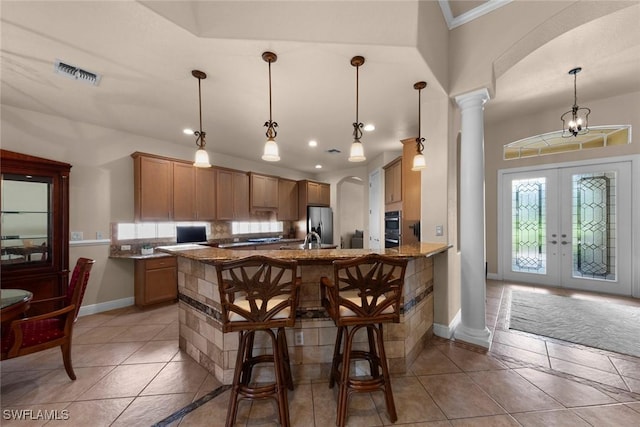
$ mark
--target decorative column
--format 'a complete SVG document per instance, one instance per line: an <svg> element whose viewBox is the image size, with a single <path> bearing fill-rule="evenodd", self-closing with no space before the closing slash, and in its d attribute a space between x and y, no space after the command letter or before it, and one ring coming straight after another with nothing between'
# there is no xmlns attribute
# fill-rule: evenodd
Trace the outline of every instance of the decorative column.
<svg viewBox="0 0 640 427"><path fill-rule="evenodd" d="M486 284L485 277L485 216L484 193L484 144L483 105L490 98L487 89L485 88L457 96L455 99L461 111L460 183L460 225L461 283L461 321L454 333L454 339L489 348L491 341L491 333L486 326L485 309Z"/></svg>

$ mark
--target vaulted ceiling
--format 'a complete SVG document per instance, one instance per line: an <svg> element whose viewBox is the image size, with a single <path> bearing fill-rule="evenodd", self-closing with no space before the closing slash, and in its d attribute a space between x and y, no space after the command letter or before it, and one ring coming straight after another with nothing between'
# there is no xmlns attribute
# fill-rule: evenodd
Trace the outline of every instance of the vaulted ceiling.
<svg viewBox="0 0 640 427"><path fill-rule="evenodd" d="M198 68L209 75L202 83L203 128L206 132L209 151L260 162L265 130L263 124L269 118L268 67L260 55L268 49L277 53L278 59L272 66L274 120L279 123L280 166L306 172L315 172L314 165L321 164L326 172L358 165L347 162L355 115L355 68L350 65L351 56L363 55L367 61L359 70L360 121L375 124L376 130L363 136L369 160L384 151L400 149L398 140L417 135L417 94L412 85L418 80L436 81L432 71L415 48L416 27L405 23L415 21L416 2L372 2L371 8L363 8L363 2L297 2L109 1L87 2L63 1L2 1L1 100L3 105L50 114L195 148L195 137L182 134L183 127L198 128L198 83L190 71ZM557 77L566 73L557 60L568 49L584 49L583 68L593 63L608 78L579 81L586 98L640 89L639 31L637 6L632 13L598 21L533 53L497 79L496 96L486 108L488 120L504 119L517 108L540 108L558 94L558 103L567 106L571 100L565 97L570 80ZM443 16L451 29L509 2L492 0L441 2ZM102 75L99 86L83 84L53 72L56 59ZM447 90L429 86L422 98L429 96L428 90ZM307 145L312 138L319 144L315 149ZM339 154L327 152L331 149L341 150Z"/></svg>

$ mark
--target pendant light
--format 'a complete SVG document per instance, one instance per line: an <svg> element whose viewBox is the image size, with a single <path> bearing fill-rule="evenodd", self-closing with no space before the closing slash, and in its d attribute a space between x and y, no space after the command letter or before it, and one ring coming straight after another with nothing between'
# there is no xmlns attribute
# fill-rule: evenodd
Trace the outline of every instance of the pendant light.
<svg viewBox="0 0 640 427"><path fill-rule="evenodd" d="M266 133L267 139L265 144L262 159L266 161L280 161L278 146L275 140L277 133L275 128L279 125L272 120L272 101L271 78L271 63L277 61L277 56L275 53L266 51L262 55L263 60L268 63L269 75L269 121L265 122L264 126L268 128Z"/></svg>
<svg viewBox="0 0 640 427"><path fill-rule="evenodd" d="M564 113L561 117L563 124L563 130L562 137L565 138L576 137L579 135L585 134L589 132L588 125L588 117L591 111L589 108L580 108L577 104L577 85L576 87L577 74L583 69L580 67L576 67L567 73L574 76L574 103L571 110ZM565 122L568 118L568 124Z"/></svg>
<svg viewBox="0 0 640 427"><path fill-rule="evenodd" d="M361 141L363 124L358 121L358 113L359 101L358 97L359 93L359 67L364 64L365 58L361 56L354 56L351 60L351 65L356 67L356 119L353 124L354 130L353 132L354 140L351 145L348 161L353 162L361 162L366 160L366 159Z"/></svg>
<svg viewBox="0 0 640 427"><path fill-rule="evenodd" d="M418 136L416 139L416 150L417 152L413 159L412 171L418 171L426 168L426 162L425 158L423 154L424 144L425 139L421 137L421 90L427 86L427 82L421 81L414 84L414 89L418 90Z"/></svg>
<svg viewBox="0 0 640 427"><path fill-rule="evenodd" d="M205 148L206 143L205 139L206 133L202 129L202 119L201 96L201 80L207 77L204 72L197 70L192 70L192 75L198 79L199 105L199 131L195 131L194 134L196 137L196 144L198 148L195 155L195 160L193 165L196 167L205 168L211 167L209 156Z"/></svg>

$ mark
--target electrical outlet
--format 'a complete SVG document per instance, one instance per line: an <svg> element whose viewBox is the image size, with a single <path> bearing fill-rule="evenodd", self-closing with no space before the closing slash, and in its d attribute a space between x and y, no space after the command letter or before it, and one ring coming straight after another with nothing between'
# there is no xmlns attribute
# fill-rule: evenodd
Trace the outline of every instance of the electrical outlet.
<svg viewBox="0 0 640 427"><path fill-rule="evenodd" d="M72 231L71 234L71 241L79 241L83 240L83 232L77 232Z"/></svg>
<svg viewBox="0 0 640 427"><path fill-rule="evenodd" d="M131 250L131 245L121 245L121 250L123 251L127 251Z"/></svg>
<svg viewBox="0 0 640 427"><path fill-rule="evenodd" d="M103 233L101 231L97 231L96 234L96 239L99 240L103 239Z"/></svg>
<svg viewBox="0 0 640 427"><path fill-rule="evenodd" d="M294 345L296 346L300 346L304 345L303 333L300 329L300 331L294 331Z"/></svg>
<svg viewBox="0 0 640 427"><path fill-rule="evenodd" d="M436 228L436 236L443 236L443 226L441 225L437 225Z"/></svg>

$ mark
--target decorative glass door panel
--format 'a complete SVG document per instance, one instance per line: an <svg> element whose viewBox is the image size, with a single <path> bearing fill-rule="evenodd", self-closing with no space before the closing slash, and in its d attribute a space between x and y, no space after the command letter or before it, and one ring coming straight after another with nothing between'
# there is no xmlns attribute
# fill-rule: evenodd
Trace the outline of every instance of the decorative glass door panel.
<svg viewBox="0 0 640 427"><path fill-rule="evenodd" d="M503 278L510 280L575 288L600 292L631 295L631 180L630 163L624 162L503 174L502 190L502 228Z"/></svg>

